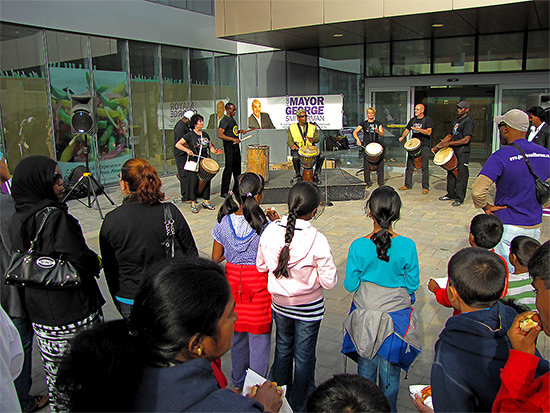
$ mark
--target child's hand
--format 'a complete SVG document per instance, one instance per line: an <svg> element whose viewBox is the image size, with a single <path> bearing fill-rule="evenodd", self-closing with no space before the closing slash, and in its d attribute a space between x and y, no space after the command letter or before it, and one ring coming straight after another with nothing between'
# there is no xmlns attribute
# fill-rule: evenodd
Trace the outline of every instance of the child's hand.
<svg viewBox="0 0 550 413"><path fill-rule="evenodd" d="M274 208L268 208L265 212L267 217L270 221L274 221L278 219L280 219L280 217Z"/></svg>
<svg viewBox="0 0 550 413"><path fill-rule="evenodd" d="M252 398L260 402L264 406L265 410L271 412L275 413L279 411L282 405L282 396L281 392L277 388L276 383L273 383L267 380L257 389L255 396L249 395L246 396Z"/></svg>
<svg viewBox="0 0 550 413"><path fill-rule="evenodd" d="M417 410L422 413L433 413L434 411L429 407L424 404L421 400L420 396L417 393L413 402Z"/></svg>
<svg viewBox="0 0 550 413"><path fill-rule="evenodd" d="M525 312L516 316L510 328L507 333L511 343L513 349L515 350L524 352L530 354L535 354L535 349L536 339L541 330L540 324L530 329L529 332L522 331L520 328L520 322L524 319L526 315L534 313L534 310L529 312Z"/></svg>
<svg viewBox="0 0 550 413"><path fill-rule="evenodd" d="M428 289L433 293L434 293L440 288L438 284L434 279L430 279L428 285Z"/></svg>

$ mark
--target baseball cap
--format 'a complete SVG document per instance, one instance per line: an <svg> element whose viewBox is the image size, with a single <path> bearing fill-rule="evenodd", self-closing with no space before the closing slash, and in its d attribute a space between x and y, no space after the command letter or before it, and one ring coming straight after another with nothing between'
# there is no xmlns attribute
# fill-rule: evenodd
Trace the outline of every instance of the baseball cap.
<svg viewBox="0 0 550 413"><path fill-rule="evenodd" d="M499 123L503 122L512 128L521 131L526 132L529 127L529 116L524 112L518 109L511 109L503 115L495 117L495 123L499 124Z"/></svg>
<svg viewBox="0 0 550 413"><path fill-rule="evenodd" d="M187 111L182 115L186 118L189 119L195 114L195 112L191 110L189 110Z"/></svg>
<svg viewBox="0 0 550 413"><path fill-rule="evenodd" d="M458 109L459 108L463 108L461 109L468 108L469 110L470 106L470 105L468 101L463 101L465 100L461 101L457 104Z"/></svg>

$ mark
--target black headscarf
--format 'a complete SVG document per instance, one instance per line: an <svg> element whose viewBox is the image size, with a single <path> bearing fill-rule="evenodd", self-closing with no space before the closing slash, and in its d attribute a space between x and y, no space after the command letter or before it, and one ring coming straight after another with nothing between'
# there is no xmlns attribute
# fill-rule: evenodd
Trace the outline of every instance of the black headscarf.
<svg viewBox="0 0 550 413"><path fill-rule="evenodd" d="M55 169L58 164L53 160L44 156L30 156L21 160L15 169L12 181L12 196L15 202L15 206L16 212L13 218L12 225L19 225L21 237L26 245L30 237L34 232L34 220L28 220L42 209L50 206L59 208L66 211L68 205L58 200L53 190L54 184Z"/></svg>

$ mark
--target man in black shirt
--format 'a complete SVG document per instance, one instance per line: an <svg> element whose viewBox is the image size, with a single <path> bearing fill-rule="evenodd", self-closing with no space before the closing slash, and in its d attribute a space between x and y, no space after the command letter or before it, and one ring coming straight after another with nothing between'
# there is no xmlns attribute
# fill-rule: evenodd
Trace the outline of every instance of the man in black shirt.
<svg viewBox="0 0 550 413"><path fill-rule="evenodd" d="M187 159L187 154L176 147L177 142L179 141L190 131L189 126L191 116L195 113L191 110L189 110L184 113L183 118L179 120L176 124L174 128L174 146L173 151L176 163L180 185L180 189L182 202L187 198L186 196L187 186L185 183L186 175L186 171L183 169Z"/></svg>
<svg viewBox="0 0 550 413"><path fill-rule="evenodd" d="M469 176L469 166L470 146L471 140L474 130L474 120L468 116L470 105L468 101L460 101L457 105L457 109L458 117L453 124L451 131L442 141L431 149L435 153L438 149L451 146L457 158L458 166L458 177L455 177L452 171L447 171L447 194L438 199L442 201L453 200L453 206L459 206L463 204L465 197Z"/></svg>
<svg viewBox="0 0 550 413"><path fill-rule="evenodd" d="M384 137L384 131L381 123L375 120L375 116L376 110L372 107L370 107L366 110L367 118L354 130L353 135L356 140L357 145L365 147L370 143L375 142L381 144L380 137ZM366 151L363 154L364 159L363 166L364 178L367 188L372 185L370 174L370 164L367 158ZM377 165L377 182L380 187L384 184L384 155L383 152ZM363 130L363 142L361 142L358 136L358 132Z"/></svg>
<svg viewBox="0 0 550 413"><path fill-rule="evenodd" d="M414 109L415 115L408 123L402 135L399 139L401 143L412 130L412 138L420 139L422 151L420 157L421 157L422 173L422 194L428 194L429 190L429 153L431 146L431 135L433 126L432 119L424 114L425 108L423 104L417 104ZM407 161L404 186L398 189L403 190L411 189L413 184L412 181L414 166L414 159L408 152L407 157Z"/></svg>
<svg viewBox="0 0 550 413"><path fill-rule="evenodd" d="M221 197L226 198L228 194L232 174L234 179L233 190L234 193L238 193L238 177L241 173L241 155L239 146L240 140L237 135L247 132L244 130L238 130L234 116L236 112L236 106L230 102L225 105L226 116L221 119L219 124L218 137L223 140L224 151L225 155L225 167L222 175L221 188Z"/></svg>

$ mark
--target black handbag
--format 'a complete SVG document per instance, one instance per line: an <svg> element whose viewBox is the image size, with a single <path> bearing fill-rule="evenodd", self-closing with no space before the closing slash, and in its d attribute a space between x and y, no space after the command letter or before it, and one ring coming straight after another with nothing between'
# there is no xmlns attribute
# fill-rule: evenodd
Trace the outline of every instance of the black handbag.
<svg viewBox="0 0 550 413"><path fill-rule="evenodd" d="M77 287L81 285L81 279L78 273L72 264L61 257L55 258L39 254L35 250L36 244L48 218L56 208L48 207L38 212L36 215L43 214L38 230L27 251L14 250L5 278L5 284L16 286L43 289L63 289Z"/></svg>
<svg viewBox="0 0 550 413"><path fill-rule="evenodd" d="M512 143L511 145L513 146L522 154L531 174L535 178L536 192L536 197L538 202L542 205L546 204L550 198L550 183L542 180L535 174L527 157L525 153L519 145Z"/></svg>

